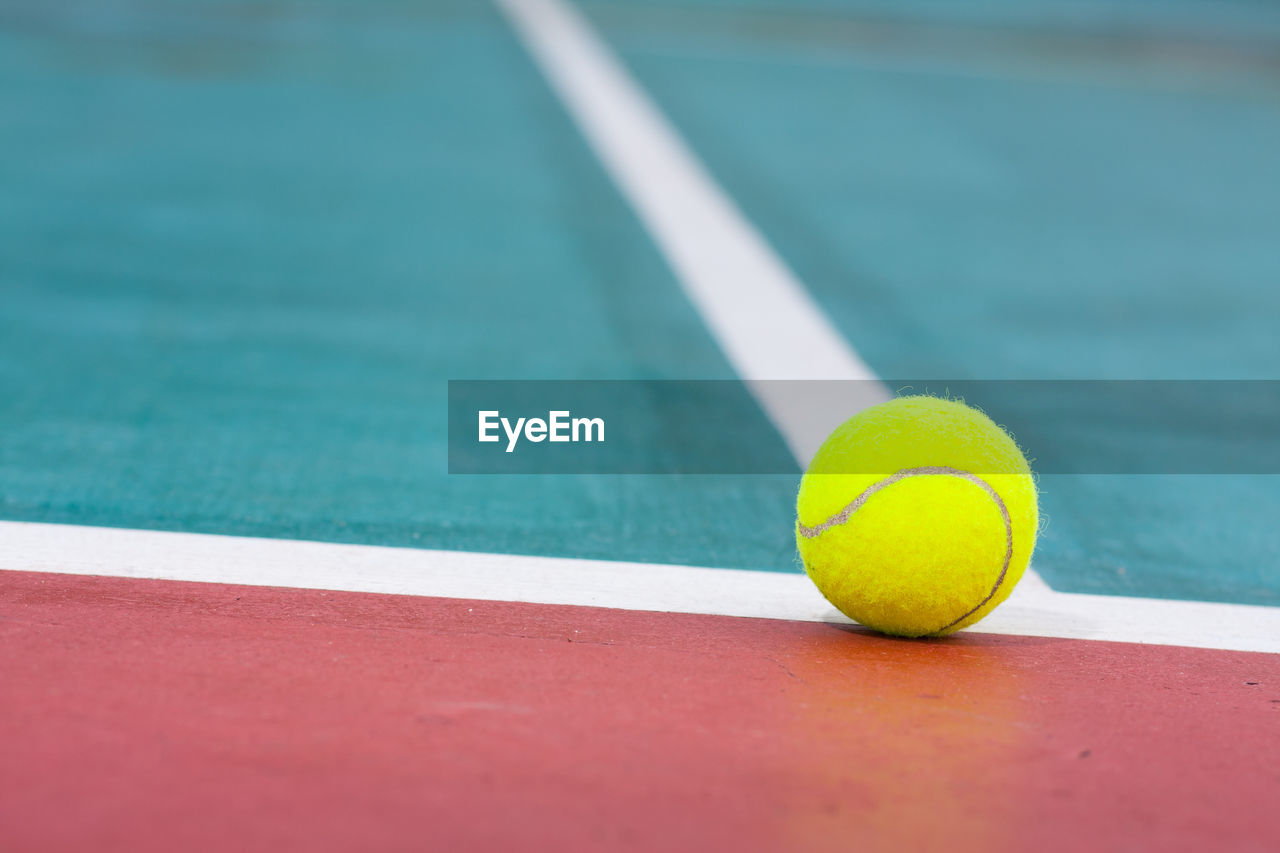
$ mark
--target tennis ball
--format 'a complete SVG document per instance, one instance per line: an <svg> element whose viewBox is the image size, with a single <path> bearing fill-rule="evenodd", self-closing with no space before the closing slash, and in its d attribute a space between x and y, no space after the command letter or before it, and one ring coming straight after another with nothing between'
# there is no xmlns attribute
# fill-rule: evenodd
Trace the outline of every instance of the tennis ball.
<svg viewBox="0 0 1280 853"><path fill-rule="evenodd" d="M1028 462L1012 438L985 414L962 403L929 396L905 396L867 408L838 427L821 446L802 479L797 500L796 538L805 569L825 598L858 623L884 633L907 637L942 636L978 622L1008 596L1028 566L1038 527L1037 493Z"/></svg>

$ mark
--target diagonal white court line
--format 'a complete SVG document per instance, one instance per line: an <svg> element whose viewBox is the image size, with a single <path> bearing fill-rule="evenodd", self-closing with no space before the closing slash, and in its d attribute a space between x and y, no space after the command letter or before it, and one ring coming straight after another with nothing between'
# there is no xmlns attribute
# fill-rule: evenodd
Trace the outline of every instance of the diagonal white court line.
<svg viewBox="0 0 1280 853"><path fill-rule="evenodd" d="M746 382L801 464L806 465L831 430L856 411L892 396L816 305L805 288L709 174L666 119L576 11L558 0L497 0L595 152L646 227L738 375ZM805 384L754 380L865 380L848 385L848 398L832 399L829 387L813 398L805 397Z"/></svg>
<svg viewBox="0 0 1280 853"><path fill-rule="evenodd" d="M800 282L714 180L680 136L581 15L561 0L497 0L602 163L638 214L739 376L745 380L803 468L832 430L858 410L892 396L821 311ZM850 397L833 397L830 384L768 381L769 380L849 379Z"/></svg>
<svg viewBox="0 0 1280 853"><path fill-rule="evenodd" d="M848 624L848 620L826 603L805 575L605 561L533 557L17 522L0 522L0 569L39 572L570 605ZM1000 608L969 632L1174 645L1241 651L1280 653L1280 608L1055 593L1034 577L1027 577Z"/></svg>

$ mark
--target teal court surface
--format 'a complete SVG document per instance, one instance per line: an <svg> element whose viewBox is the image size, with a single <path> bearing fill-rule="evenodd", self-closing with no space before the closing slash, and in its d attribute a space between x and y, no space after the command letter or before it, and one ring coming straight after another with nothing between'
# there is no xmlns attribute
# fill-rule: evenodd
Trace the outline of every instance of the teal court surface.
<svg viewBox="0 0 1280 853"><path fill-rule="evenodd" d="M941 3L522 0L443 2L15 3L0 6L0 729L0 849L845 849L857 838L870 849L1274 849L1280 788L1280 470L1191 473L1190 466L1041 471L1042 526L1028 577L991 618L948 640L896 641L853 627L810 586L796 555L793 500L814 439L756 380L838 380L857 392L829 402L840 417L915 384L1001 380L1268 381L1280 375L1280 65L1280 7L1248 2ZM754 455L786 463L754 474L450 474L449 383L464 380L723 380L755 390L739 428ZM991 413L1027 441L1054 413L1008 394ZM1083 439L1119 438L1157 460L1161 443L1118 418Z"/></svg>

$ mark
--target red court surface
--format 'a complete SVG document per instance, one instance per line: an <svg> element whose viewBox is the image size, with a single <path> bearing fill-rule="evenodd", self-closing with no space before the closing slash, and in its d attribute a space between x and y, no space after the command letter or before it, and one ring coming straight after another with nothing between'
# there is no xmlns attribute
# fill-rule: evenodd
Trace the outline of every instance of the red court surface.
<svg viewBox="0 0 1280 853"><path fill-rule="evenodd" d="M900 641L826 624L0 571L0 724L6 757L0 764L0 850L935 850L1280 850L1280 656L969 633L939 641Z"/></svg>

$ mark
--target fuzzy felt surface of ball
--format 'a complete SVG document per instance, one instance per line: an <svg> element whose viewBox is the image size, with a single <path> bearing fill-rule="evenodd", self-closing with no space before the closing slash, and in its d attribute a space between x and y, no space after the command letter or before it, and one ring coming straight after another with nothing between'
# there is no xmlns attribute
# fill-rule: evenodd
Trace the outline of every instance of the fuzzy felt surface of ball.
<svg viewBox="0 0 1280 853"><path fill-rule="evenodd" d="M907 637L941 636L975 624L1006 599L1025 571L1033 551L1039 522L1035 484L1028 461L1011 436L981 411L957 401L928 396L903 396L865 409L837 428L821 446L803 477L797 500L796 540L806 571L825 598L854 621L883 633Z"/></svg>

